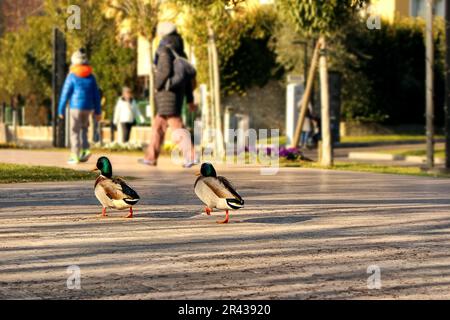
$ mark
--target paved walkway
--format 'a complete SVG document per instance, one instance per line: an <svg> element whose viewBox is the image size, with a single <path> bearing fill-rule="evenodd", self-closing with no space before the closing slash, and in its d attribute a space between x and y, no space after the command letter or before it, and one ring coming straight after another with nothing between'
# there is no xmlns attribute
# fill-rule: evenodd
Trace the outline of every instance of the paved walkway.
<svg viewBox="0 0 450 320"><path fill-rule="evenodd" d="M342 162L356 162L363 163L378 164L390 166L395 166L416 167L419 165L417 163L413 163L401 160L383 160L375 159L377 160L369 159L365 160L361 159L349 159L349 154L353 152L372 153L384 153L395 150L395 151L402 150L417 150L419 149L426 150L426 144L422 143L418 143L414 144L390 144L375 146L346 147L334 148L334 153L335 161ZM318 159L318 153L316 149L312 150L306 150L305 155L311 159L316 160ZM446 144L440 143L436 143L435 148L444 148ZM443 167L443 165L435 165L438 167Z"/></svg>
<svg viewBox="0 0 450 320"><path fill-rule="evenodd" d="M165 165L159 169L135 167L134 157L113 156L113 166L122 174L138 173L140 179L131 182L142 196L135 220L121 219L122 212L112 212L108 219L99 219L100 208L93 194L93 182L49 183L0 185L0 298L123 299L185 298L190 299L225 298L275 299L280 298L307 299L332 298L450 298L450 212L450 180L373 174L294 169L282 169L277 176L261 176L256 168L229 168L220 172L232 180L246 200L246 208L233 214L229 225L217 225L214 221L223 218L222 212L210 217L201 214L202 206L193 193L194 170L183 170ZM53 164L64 163L67 154L0 150L0 161L36 163L46 160ZM81 290L68 290L66 284L67 266L78 265L81 271ZM377 265L381 271L381 289L367 289L367 267Z"/></svg>

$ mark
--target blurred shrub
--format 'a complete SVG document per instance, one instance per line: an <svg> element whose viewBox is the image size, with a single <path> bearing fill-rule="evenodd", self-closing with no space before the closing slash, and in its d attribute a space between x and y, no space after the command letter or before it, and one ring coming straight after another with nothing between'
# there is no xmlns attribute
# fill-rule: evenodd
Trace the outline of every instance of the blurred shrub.
<svg viewBox="0 0 450 320"><path fill-rule="evenodd" d="M420 19L408 18L397 19L393 24L383 21L381 30L368 30L364 16L356 15L337 31L329 41L329 55L330 69L342 73L342 119L349 121L374 122L392 124L424 123L425 103L425 30L424 21ZM293 44L294 41L306 41L309 45L309 61L312 54L314 39L298 33L287 32L294 27L287 22L283 22L274 34L272 43L277 55L277 61L285 67L286 71L298 74L303 74L304 67L303 58L303 47ZM437 18L435 24L435 115L438 125L442 122L443 116L444 94L444 25L442 20Z"/></svg>
<svg viewBox="0 0 450 320"><path fill-rule="evenodd" d="M197 62L198 75L200 83L209 83L209 72L207 42L208 38L206 26L209 22L213 24L216 35L216 41L220 62L221 87L223 94L230 95L235 93L244 94L247 89L255 85L264 86L271 78L279 78L283 72L283 68L277 63L275 52L269 45L277 20L277 15L274 6L260 6L249 9L237 8L232 13L217 9L212 16L201 10L192 10L187 12L184 27L182 32L185 39L193 48Z"/></svg>
<svg viewBox="0 0 450 320"><path fill-rule="evenodd" d="M424 23L421 19L407 18L396 20L393 24L383 23L381 30L368 30L363 22L355 21L353 28L345 32L342 41L343 52L332 59L332 66L343 74L342 111L344 119L351 120L382 122L388 124L423 123L425 108L425 54ZM444 42L442 21L437 18L435 32L435 115L437 120L442 119L444 99L444 75L443 46Z"/></svg>
<svg viewBox="0 0 450 320"><path fill-rule="evenodd" d="M264 87L270 79L280 79L284 73L284 68L276 61L276 53L270 45L271 38L277 23L277 16L273 6L262 6L251 10L242 15L237 17L235 23L241 26L241 32L239 36L239 42L234 52L230 55L228 59L221 64L222 84L222 89L226 94L230 95L235 93L240 94L244 94L246 90L254 86Z"/></svg>
<svg viewBox="0 0 450 320"><path fill-rule="evenodd" d="M53 26L57 26L66 33L68 48L67 56L68 62L73 50L83 47L87 48L90 53L90 59L99 84L106 98L108 106L107 114L110 114L122 86L135 80L135 51L131 48L124 48L117 39L118 32L112 19L105 17L103 13L103 7L105 0L89 2L79 0L63 1L45 0L42 14L28 18L24 27L13 33L8 31L0 39L0 102L9 102L11 97L19 95L26 98L25 107L36 110L45 106L50 114L51 97L52 65L52 32ZM82 12L89 13L89 17L84 16L82 30L66 30L67 8L69 2L78 5L82 8ZM35 120L33 124L48 124L45 115L39 123Z"/></svg>

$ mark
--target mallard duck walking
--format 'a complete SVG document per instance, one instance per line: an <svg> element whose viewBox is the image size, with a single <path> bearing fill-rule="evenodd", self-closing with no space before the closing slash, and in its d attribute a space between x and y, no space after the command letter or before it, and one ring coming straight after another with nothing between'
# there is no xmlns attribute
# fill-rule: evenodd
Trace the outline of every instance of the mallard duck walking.
<svg viewBox="0 0 450 320"><path fill-rule="evenodd" d="M107 217L106 210L108 208L113 208L119 210L124 210L129 208L129 214L124 218L133 218L133 211L132 207L137 204L140 198L136 191L135 191L122 179L117 177L113 178L112 175L112 167L111 163L107 157L102 157L98 159L96 167L93 171L99 171L101 172L100 176L96 179L94 190L97 198L103 207L102 212L103 217Z"/></svg>
<svg viewBox="0 0 450 320"><path fill-rule="evenodd" d="M226 210L226 215L225 220L218 222L219 223L224 224L229 222L229 210L237 210L244 207L244 201L240 195L236 191L232 184L224 177L218 176L212 164L208 163L203 163L198 177L194 185L194 190L199 199L206 205L205 212L209 215L214 208Z"/></svg>

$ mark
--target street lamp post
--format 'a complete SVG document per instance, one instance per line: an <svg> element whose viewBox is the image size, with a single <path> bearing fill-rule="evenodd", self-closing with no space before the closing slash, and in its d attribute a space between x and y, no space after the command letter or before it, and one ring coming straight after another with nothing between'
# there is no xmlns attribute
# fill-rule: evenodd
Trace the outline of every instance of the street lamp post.
<svg viewBox="0 0 450 320"><path fill-rule="evenodd" d="M446 51L445 58L446 56L445 73L446 82L445 95L445 123L446 145L446 156L445 167L448 171L450 168L450 0L446 0L445 7L445 21L446 43Z"/></svg>
<svg viewBox="0 0 450 320"><path fill-rule="evenodd" d="M58 112L57 112L60 93L64 82L66 69L66 42L64 34L58 29L54 27L53 32L53 52L52 75L52 116L53 138L53 147L66 147L65 138L65 125L63 121L58 119Z"/></svg>
<svg viewBox="0 0 450 320"><path fill-rule="evenodd" d="M433 0L427 0L426 5L426 127L427 149L427 169L434 169L434 104L433 99L434 93L433 74L434 59L433 28Z"/></svg>

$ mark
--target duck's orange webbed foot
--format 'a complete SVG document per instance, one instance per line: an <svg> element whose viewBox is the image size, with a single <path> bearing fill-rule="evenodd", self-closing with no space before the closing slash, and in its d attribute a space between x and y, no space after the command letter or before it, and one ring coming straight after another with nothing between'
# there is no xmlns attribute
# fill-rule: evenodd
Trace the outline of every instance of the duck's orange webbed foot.
<svg viewBox="0 0 450 320"><path fill-rule="evenodd" d="M205 208L205 212L209 217L211 214L212 210L208 207Z"/></svg>
<svg viewBox="0 0 450 320"><path fill-rule="evenodd" d="M229 212L230 211L226 210L226 215L225 220L221 221L217 221L218 224L227 224L229 221Z"/></svg>
<svg viewBox="0 0 450 320"><path fill-rule="evenodd" d="M100 217L102 217L103 218L108 216L106 212L106 208L103 208L102 211L102 213Z"/></svg>
<svg viewBox="0 0 450 320"><path fill-rule="evenodd" d="M125 218L129 219L133 218L133 210L131 206L130 209L129 213Z"/></svg>

